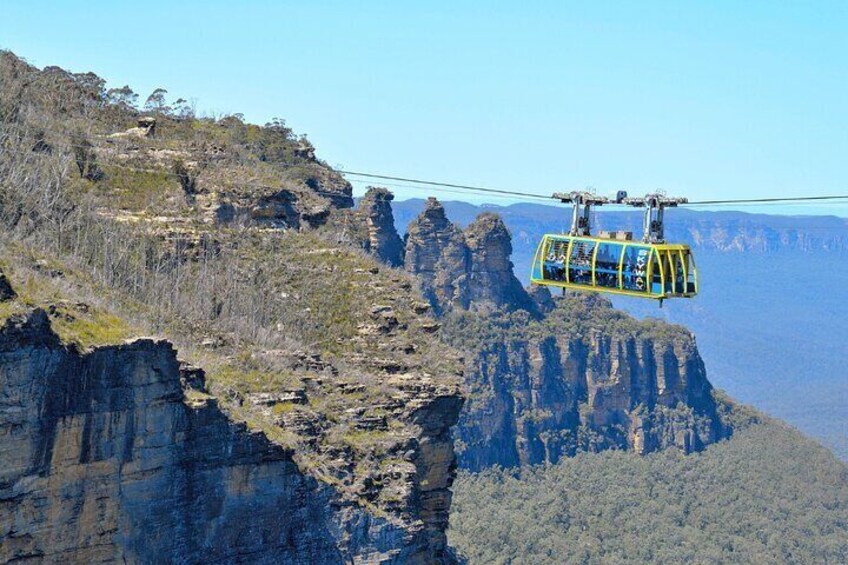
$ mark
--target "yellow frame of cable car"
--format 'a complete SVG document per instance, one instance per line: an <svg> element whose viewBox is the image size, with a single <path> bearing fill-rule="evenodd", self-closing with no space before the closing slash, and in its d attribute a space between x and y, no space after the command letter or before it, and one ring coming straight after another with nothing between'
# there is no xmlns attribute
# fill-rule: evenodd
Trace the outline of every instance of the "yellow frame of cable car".
<svg viewBox="0 0 848 565"><path fill-rule="evenodd" d="M676 297L694 297L698 291L698 278L697 269L689 246L682 244L654 243L606 238L552 234L545 234L534 255L531 267L530 279L533 284L571 289L655 299L659 300ZM646 289L641 291L624 288L624 261L628 247L648 249L648 261L646 267ZM618 280L618 287L597 286L596 269L597 254L601 244L615 244L621 247L617 270ZM570 261L575 242L593 243L591 265L592 285L570 282ZM544 278L544 260L553 241L567 241L566 259L563 263L565 281L558 281ZM664 259L668 262L669 272L674 273L677 262L682 266L684 287L680 290L674 277L669 281L671 291L666 291L666 269L660 267L660 292L653 292L653 274L656 263L662 263ZM695 291L687 292L690 270ZM541 278L534 276L538 265ZM687 254L691 260L686 260Z"/></svg>

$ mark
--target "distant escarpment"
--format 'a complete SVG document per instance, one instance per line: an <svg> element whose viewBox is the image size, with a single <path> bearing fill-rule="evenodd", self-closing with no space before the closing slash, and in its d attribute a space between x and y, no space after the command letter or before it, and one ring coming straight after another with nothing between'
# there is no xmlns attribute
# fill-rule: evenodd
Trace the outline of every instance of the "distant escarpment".
<svg viewBox="0 0 848 565"><path fill-rule="evenodd" d="M671 241L687 241L697 250L724 253L760 253L826 251L843 255L848 252L848 218L816 215L799 216L756 214L734 211L703 211L682 207L665 216L666 237ZM443 204L452 220L462 226L470 224L483 211L495 212L501 216L513 235L514 259L522 279L529 270L529 262L542 234L562 231L565 209L556 206L526 203L503 206L491 205L477 206L464 202L448 201ZM594 220L596 230L624 230L640 234L643 228L641 214L602 210ZM401 231L426 207L426 199L411 199L393 203L394 213Z"/></svg>
<svg viewBox="0 0 848 565"><path fill-rule="evenodd" d="M405 512L397 514L370 511L335 488L303 472L294 459L294 452L231 420L218 407L217 400L202 391L203 372L181 366L169 342L141 339L121 345L97 347L86 353L65 345L52 330L46 312L39 310L10 318L0 331L0 506L0 561L98 562L339 563L450 563L444 541L453 457L448 432L460 404L457 398L443 397L411 404L410 417L421 430L420 440L409 442L403 459L385 461L404 473L403 466L411 467L409 495L398 492L397 500Z"/></svg>
<svg viewBox="0 0 848 565"><path fill-rule="evenodd" d="M467 352L468 400L456 432L460 466L475 471L492 465L509 466L553 462L579 451L618 449L644 453L671 448L687 453L698 451L732 432L720 419L720 410L692 336L686 330L657 321L638 322L615 310L603 298L556 297L554 308L544 318L536 320L522 312L483 317L473 312L451 313L443 322L444 341Z"/></svg>
<svg viewBox="0 0 848 565"><path fill-rule="evenodd" d="M448 220L443 206L433 198L427 200L421 213L410 222L406 238L405 270L417 276L423 293L440 317L443 341L465 353L468 399L454 434L461 468L477 470L493 465L509 466L553 462L580 451L620 449L643 453L672 448L689 454L733 433L721 419L722 405L716 400L692 335L683 328L656 321L639 322L612 308L606 299L596 296L553 297L545 287L523 288L512 272L510 234L499 216L484 211L463 230Z"/></svg>

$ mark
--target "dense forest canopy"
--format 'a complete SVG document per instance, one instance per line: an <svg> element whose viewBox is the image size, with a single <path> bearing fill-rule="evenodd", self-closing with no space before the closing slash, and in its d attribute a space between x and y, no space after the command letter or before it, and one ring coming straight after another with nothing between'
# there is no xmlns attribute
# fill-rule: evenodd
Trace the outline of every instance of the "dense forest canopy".
<svg viewBox="0 0 848 565"><path fill-rule="evenodd" d="M474 563L487 564L506 563L845 563L848 555L848 468L822 447L781 423L769 421L752 425L727 441L708 447L704 452L687 456L668 451L642 457L614 450L597 454L581 453L554 466L529 468L521 471L493 469L477 474L462 473L456 484L450 534L451 542Z"/></svg>

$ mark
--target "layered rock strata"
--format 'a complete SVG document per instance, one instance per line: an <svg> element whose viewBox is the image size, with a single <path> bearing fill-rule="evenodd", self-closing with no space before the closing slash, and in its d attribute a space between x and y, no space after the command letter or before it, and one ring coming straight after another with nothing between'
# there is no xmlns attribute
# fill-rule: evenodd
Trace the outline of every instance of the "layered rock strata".
<svg viewBox="0 0 848 565"><path fill-rule="evenodd" d="M482 214L464 231L447 219L444 208L435 198L429 198L423 212L409 225L407 234L405 268L419 278L423 293L439 314L453 309L484 308L498 307L534 309L534 304L513 273L510 257L512 251L510 234L500 218L493 214Z"/></svg>
<svg viewBox="0 0 848 565"><path fill-rule="evenodd" d="M467 379L471 390L456 433L461 468L479 470L492 465L511 466L555 462L578 451L622 449L642 454L670 448L686 453L700 450L732 432L723 423L693 337L681 329L664 327L659 334L635 323L622 330L610 330L586 321L568 329L569 318L586 318L586 305L578 298L557 298L557 308L549 315L560 319L539 323L510 319L511 331L478 341L464 337L474 332L461 318L446 321L446 340L469 351ZM589 308L592 318L616 317L611 308L596 300Z"/></svg>
<svg viewBox="0 0 848 565"><path fill-rule="evenodd" d="M360 201L357 210L367 226L367 237L363 242L363 247L383 262L393 267L397 267L403 264L404 258L404 245L395 228L391 204L394 197L388 189L371 187Z"/></svg>
<svg viewBox="0 0 848 565"><path fill-rule="evenodd" d="M640 323L612 309L608 301L598 296L575 295L554 299L545 287L522 288L512 271L510 234L498 215L483 212L464 231L447 220L443 206L431 197L421 214L409 226L406 248L406 270L417 275L424 293L446 326L442 336L448 344L468 352L465 375L470 394L455 434L462 468L477 470L493 465L508 466L552 462L579 451L594 451L613 448L645 453L672 447L689 454L731 433L721 422L710 384L693 339L685 330L660 323Z"/></svg>
<svg viewBox="0 0 848 565"><path fill-rule="evenodd" d="M417 483L410 486L409 520L369 512L334 489L300 470L290 451L232 421L219 409L216 400L201 390L183 387L202 386L202 371L181 368L171 344L147 339L80 352L61 343L44 312L38 309L25 317L12 317L0 331L0 505L0 561L292 563L451 563L444 536L454 460L448 430L462 403L452 395L410 405L410 416L422 433L408 448Z"/></svg>

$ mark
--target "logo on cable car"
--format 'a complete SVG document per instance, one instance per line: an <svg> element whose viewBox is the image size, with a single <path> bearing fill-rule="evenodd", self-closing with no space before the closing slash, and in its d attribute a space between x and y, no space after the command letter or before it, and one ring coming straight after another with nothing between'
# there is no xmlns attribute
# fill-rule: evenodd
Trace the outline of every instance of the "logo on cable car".
<svg viewBox="0 0 848 565"><path fill-rule="evenodd" d="M645 290L645 279L648 254L648 249L643 248L639 250L636 261L634 270L635 282L636 287L640 290Z"/></svg>

